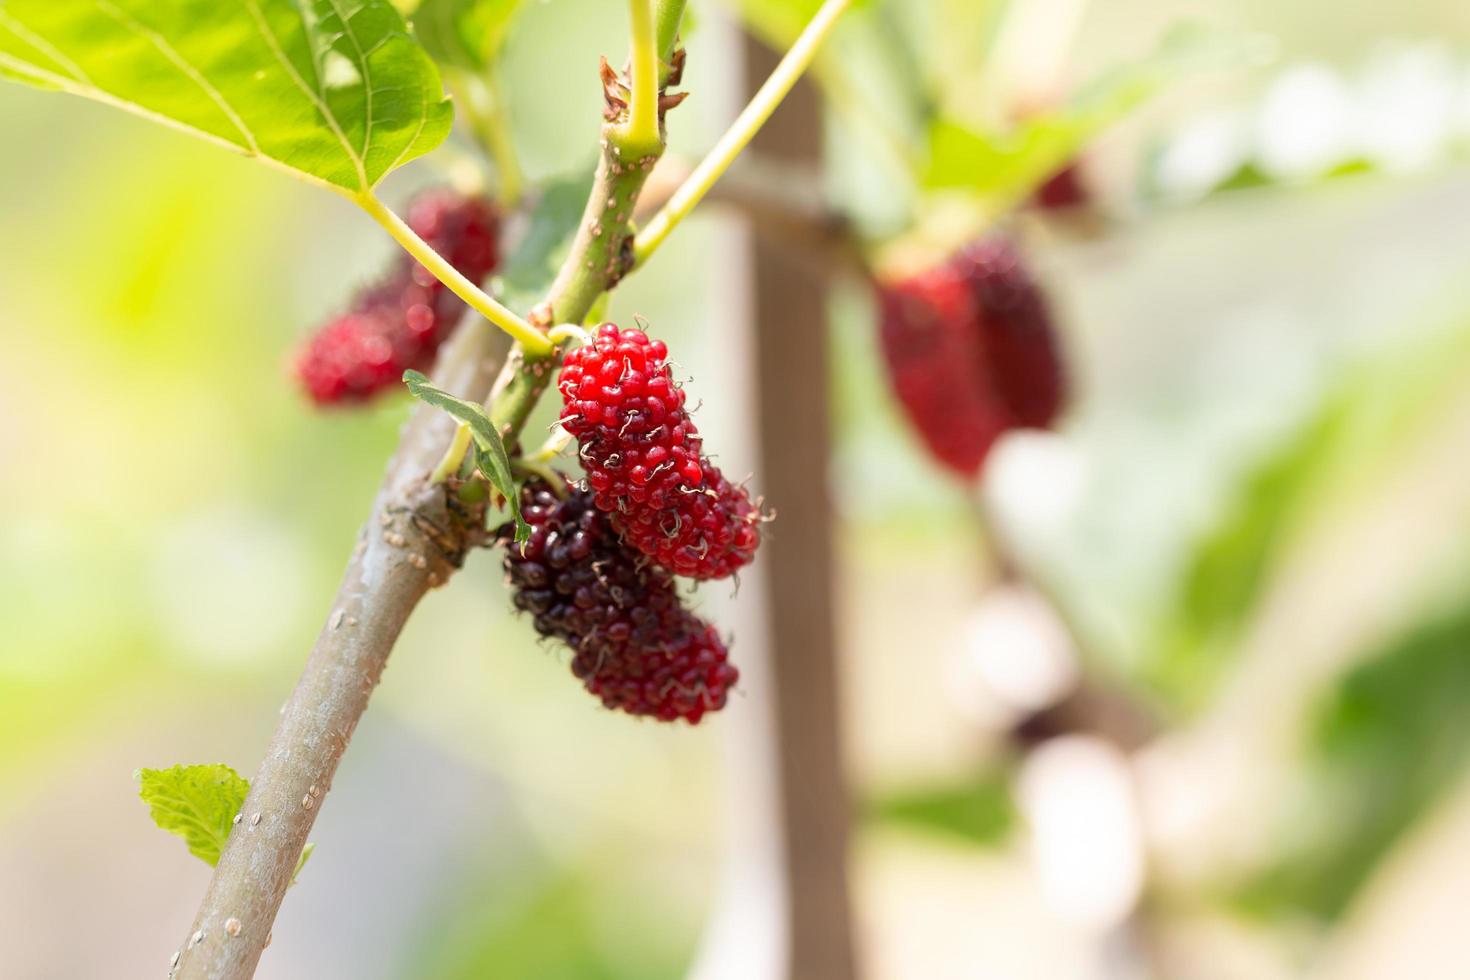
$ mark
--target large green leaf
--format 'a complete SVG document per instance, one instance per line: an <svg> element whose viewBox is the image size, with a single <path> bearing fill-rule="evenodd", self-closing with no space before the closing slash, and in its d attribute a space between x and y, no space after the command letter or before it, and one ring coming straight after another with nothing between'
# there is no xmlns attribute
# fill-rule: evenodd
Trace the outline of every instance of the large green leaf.
<svg viewBox="0 0 1470 980"><path fill-rule="evenodd" d="M482 71L495 60L522 0L423 0L412 15L413 29L426 50L440 63L477 72Z"/></svg>
<svg viewBox="0 0 1470 980"><path fill-rule="evenodd" d="M1082 91L1073 101L1052 112L1036 115L1016 128L990 132L965 121L940 117L929 126L929 161L923 182L932 189L962 189L984 196L1002 208L1018 200L1073 159L1088 141L1182 77L1198 71L1247 64L1262 57L1263 47L1259 40L1220 36L1186 24L1169 32L1153 55L1109 72Z"/></svg>
<svg viewBox="0 0 1470 980"><path fill-rule="evenodd" d="M348 192L365 192L394 168L429 151L447 136L453 111L443 93L437 69L389 0L0 0L0 70L6 77L108 103L188 131L283 168L299 176Z"/></svg>

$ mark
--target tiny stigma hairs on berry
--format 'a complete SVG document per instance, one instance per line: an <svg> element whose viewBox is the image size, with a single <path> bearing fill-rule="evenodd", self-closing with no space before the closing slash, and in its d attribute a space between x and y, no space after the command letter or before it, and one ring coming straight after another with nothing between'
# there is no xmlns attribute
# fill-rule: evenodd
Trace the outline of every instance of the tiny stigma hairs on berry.
<svg viewBox="0 0 1470 980"><path fill-rule="evenodd" d="M1067 379L1060 345L1045 298L1009 239L997 234L967 246L938 267L879 285L880 325L879 340L893 389L915 429L933 456L948 469L967 479L978 476L996 439L1013 428L1050 428L1062 411L1067 395Z"/></svg>
<svg viewBox="0 0 1470 980"><path fill-rule="evenodd" d="M522 489L521 511L532 532L520 547L511 543L512 525L503 526L497 536L507 544L504 565L517 608L532 615L538 634L565 642L573 651L572 672L606 707L660 720L698 723L705 713L721 709L739 677L716 630L684 608L670 574L627 546L588 490L572 487L561 498L545 480L532 479Z"/></svg>
<svg viewBox="0 0 1470 980"><path fill-rule="evenodd" d="M295 359L294 370L305 392L319 405L330 405L364 401L398 384L405 370L425 370L468 307L424 267L406 255L399 255L386 277L362 290L348 311L329 320L305 343ZM463 195L446 187L423 192L409 204L407 219L410 228L468 278L479 283L494 270L498 260L499 213L485 198Z"/></svg>
<svg viewBox="0 0 1470 980"><path fill-rule="evenodd" d="M685 394L673 379L664 342L650 339L643 330L605 323L598 327L588 343L567 353L557 385L563 400L562 425L576 440L596 506L609 513L612 525L629 545L673 573L698 580L727 578L752 560L761 539L762 512L743 486L732 484L702 451L702 441L685 405Z"/></svg>

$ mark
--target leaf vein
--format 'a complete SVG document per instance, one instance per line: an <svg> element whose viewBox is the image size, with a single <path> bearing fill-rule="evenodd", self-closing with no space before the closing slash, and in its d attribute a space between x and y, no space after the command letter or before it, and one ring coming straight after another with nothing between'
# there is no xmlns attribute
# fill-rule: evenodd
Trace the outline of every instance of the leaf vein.
<svg viewBox="0 0 1470 980"><path fill-rule="evenodd" d="M93 84L88 74L62 51L46 39L28 28L9 14L0 5L0 22L16 37L47 56L67 71L75 80L88 85Z"/></svg>
<svg viewBox="0 0 1470 980"><path fill-rule="evenodd" d="M96 6L123 26L150 41L166 59L172 63L202 90L206 96L223 112L243 137L251 154L258 155L261 151L253 133L229 100L190 62L160 33L136 21L107 0L95 0Z"/></svg>
<svg viewBox="0 0 1470 980"><path fill-rule="evenodd" d="M308 86L286 54L278 38L260 10L257 0L246 0L246 5L260 32L277 60L297 87L315 104L356 169L362 190L368 187L364 166L341 127L340 123L322 95ZM302 22L304 34L309 39L311 35L310 26L298 0L290 0Z"/></svg>

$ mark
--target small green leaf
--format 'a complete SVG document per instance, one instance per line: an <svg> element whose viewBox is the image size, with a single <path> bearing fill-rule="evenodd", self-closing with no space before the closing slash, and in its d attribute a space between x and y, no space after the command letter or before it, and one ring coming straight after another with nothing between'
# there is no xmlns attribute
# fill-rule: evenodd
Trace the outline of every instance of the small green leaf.
<svg viewBox="0 0 1470 980"><path fill-rule="evenodd" d="M243 805L249 789L249 783L227 765L177 765L168 769L140 769L140 798L149 806L152 818L158 827L183 838L191 852L212 866L217 863L235 817Z"/></svg>
<svg viewBox="0 0 1470 980"><path fill-rule="evenodd" d="M418 371L405 371L403 379L413 396L446 412L469 427L477 448L476 461L480 470L505 499L516 526L516 542L524 541L531 530L521 516L518 490L511 470L510 461L501 436L483 405L460 399L435 386L428 378Z"/></svg>
<svg viewBox="0 0 1470 980"><path fill-rule="evenodd" d="M314 852L315 846L314 842L307 842L304 846L292 874L291 884L294 885L297 881L301 872Z"/></svg>
<svg viewBox="0 0 1470 980"><path fill-rule="evenodd" d="M442 64L477 72L484 71L496 58L522 0L422 0L412 15L412 23L417 37L433 58Z"/></svg>
<svg viewBox="0 0 1470 980"><path fill-rule="evenodd" d="M1089 86L1069 104L1051 113L1035 116L1017 128L1004 132L987 132L957 119L938 118L929 131L929 164L923 180L932 189L965 189L995 201L1002 208L1012 204L1071 161L1089 140L1187 74L1253 63L1261 58L1265 49L1258 39L1220 36L1193 25L1183 25L1171 30L1151 57L1113 70Z"/></svg>
<svg viewBox="0 0 1470 980"><path fill-rule="evenodd" d="M501 270L495 293L512 309L530 309L545 295L573 242L593 183L593 172L591 166L577 175L554 179L543 186L529 217L528 228L518 247Z"/></svg>
<svg viewBox="0 0 1470 980"><path fill-rule="evenodd" d="M410 33L399 11L387 0L262 0L0 0L0 76L101 101L189 132L276 165L299 177L351 193L365 193L396 167L429 151L447 137L453 118L434 63Z"/></svg>

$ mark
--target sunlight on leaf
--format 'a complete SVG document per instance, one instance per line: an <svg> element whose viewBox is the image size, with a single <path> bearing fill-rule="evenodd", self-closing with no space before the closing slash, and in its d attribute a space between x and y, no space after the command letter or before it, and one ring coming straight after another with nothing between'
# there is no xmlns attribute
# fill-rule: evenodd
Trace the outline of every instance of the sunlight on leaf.
<svg viewBox="0 0 1470 980"><path fill-rule="evenodd" d="M411 16L415 33L424 47L437 62L473 71L482 71L494 61L504 41L522 0L422 0Z"/></svg>
<svg viewBox="0 0 1470 980"><path fill-rule="evenodd" d="M216 864L231 830L235 815L240 812L249 790L249 783L226 764L179 765L163 770L139 769L140 797L149 807L152 818L157 826L184 839L191 853L212 865Z"/></svg>
<svg viewBox="0 0 1470 980"><path fill-rule="evenodd" d="M40 87L63 91L122 108L256 157L305 179L349 192L366 192L394 168L431 150L447 136L453 115L433 62L410 34L401 15L388 0L176 0L165 4L144 0L6 0L0 4L0 75Z"/></svg>

